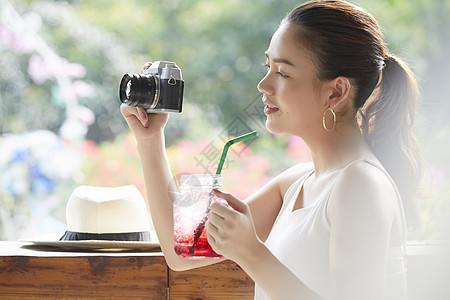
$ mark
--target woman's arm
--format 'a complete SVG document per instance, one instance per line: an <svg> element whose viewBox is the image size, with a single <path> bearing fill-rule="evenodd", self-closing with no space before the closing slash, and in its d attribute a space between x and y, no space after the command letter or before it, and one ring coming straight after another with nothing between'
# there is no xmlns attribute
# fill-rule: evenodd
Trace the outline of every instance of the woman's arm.
<svg viewBox="0 0 450 300"><path fill-rule="evenodd" d="M230 194L216 191L216 196L223 198L228 202L229 206L217 203L212 206L209 219L206 225L209 241L214 250L220 253L239 264L243 269L273 300L282 299L322 299L293 274L283 263L279 261L257 236L256 231L249 206L244 202L234 197Z"/></svg>
<svg viewBox="0 0 450 300"><path fill-rule="evenodd" d="M174 182L165 148L164 129L168 119L168 114L147 114L144 109L122 105L121 111L134 135L137 141L137 146L143 170L148 202L152 218L164 256L170 268L174 270L183 270L195 268L217 263L222 260L187 260L180 257L175 253L173 245L174 241L173 228L173 202L178 192ZM282 203L282 196L287 188L298 176L298 172L302 171L304 167L293 167L276 177L254 194L248 198L249 204L255 217L255 222L258 234L264 240L268 235Z"/></svg>
<svg viewBox="0 0 450 300"><path fill-rule="evenodd" d="M153 223L166 261L170 268L174 270L183 270L195 268L215 263L221 260L187 260L180 257L174 252L173 213L173 203L178 191L173 179L165 149L164 128L168 120L168 114L147 114L143 108L133 107L122 105L121 111L137 140L137 147L143 170L148 202Z"/></svg>
<svg viewBox="0 0 450 300"><path fill-rule="evenodd" d="M178 192L178 190L174 182L166 152L164 130L169 118L169 114L148 114L143 108L128 106L122 103L121 108L121 112L128 124L136 139L138 152L140 157L143 170L148 202L152 219L164 256L169 267L174 270L183 270L195 268L215 263L221 260L187 260L180 257L175 253L174 246L173 219L173 202ZM152 63L148 62L144 64L141 74L145 68L150 67Z"/></svg>
<svg viewBox="0 0 450 300"><path fill-rule="evenodd" d="M330 250L329 254L330 266L330 291L331 299L344 299L348 300L359 299L383 299L387 258L391 239L399 241L397 245L401 245L401 231L392 230L395 220L399 220L399 210L395 192L391 183L383 173L376 168L365 163L361 162L348 167L336 181L328 204L327 215L331 226L330 235Z"/></svg>

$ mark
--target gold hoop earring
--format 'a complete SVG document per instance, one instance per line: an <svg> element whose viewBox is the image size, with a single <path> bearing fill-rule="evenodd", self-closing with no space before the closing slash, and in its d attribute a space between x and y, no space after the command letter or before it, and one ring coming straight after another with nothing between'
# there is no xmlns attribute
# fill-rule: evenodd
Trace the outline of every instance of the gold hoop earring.
<svg viewBox="0 0 450 300"><path fill-rule="evenodd" d="M323 118L323 128L328 132L333 131L336 125L336 115L332 108L328 108L324 111ZM333 126L331 128L327 128L325 120L327 111L330 111L332 113L333 117Z"/></svg>

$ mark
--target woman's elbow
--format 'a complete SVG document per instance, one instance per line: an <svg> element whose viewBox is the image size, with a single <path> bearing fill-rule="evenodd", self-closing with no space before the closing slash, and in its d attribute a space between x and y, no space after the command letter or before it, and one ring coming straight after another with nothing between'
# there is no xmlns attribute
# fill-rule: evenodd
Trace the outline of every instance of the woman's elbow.
<svg viewBox="0 0 450 300"><path fill-rule="evenodd" d="M174 261L166 259L167 266L173 271L179 272L181 271L185 271L189 269L191 269L184 265Z"/></svg>
<svg viewBox="0 0 450 300"><path fill-rule="evenodd" d="M165 258L167 266L172 270L177 272L181 271L185 271L194 269L207 266L218 263L224 260L225 259L211 259L201 260L184 259L175 254L171 255L171 254L167 255L165 254Z"/></svg>
<svg viewBox="0 0 450 300"><path fill-rule="evenodd" d="M189 270L195 268L191 263L189 263L193 261L186 260L179 257L175 255L165 255L164 257L166 261L167 266L172 270L175 271L184 271Z"/></svg>

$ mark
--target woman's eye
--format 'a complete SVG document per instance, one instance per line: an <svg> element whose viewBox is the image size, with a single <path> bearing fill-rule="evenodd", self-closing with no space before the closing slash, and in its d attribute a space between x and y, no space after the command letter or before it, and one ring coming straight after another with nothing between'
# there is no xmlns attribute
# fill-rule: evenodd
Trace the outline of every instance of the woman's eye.
<svg viewBox="0 0 450 300"><path fill-rule="evenodd" d="M276 72L277 76L284 78L288 78L289 76L283 73L279 70ZM270 66L268 62L264 63L262 65L266 70L268 73L270 70Z"/></svg>
<svg viewBox="0 0 450 300"><path fill-rule="evenodd" d="M276 74L281 77L286 78L290 77L289 76L285 74L281 73L283 72L278 71Z"/></svg>

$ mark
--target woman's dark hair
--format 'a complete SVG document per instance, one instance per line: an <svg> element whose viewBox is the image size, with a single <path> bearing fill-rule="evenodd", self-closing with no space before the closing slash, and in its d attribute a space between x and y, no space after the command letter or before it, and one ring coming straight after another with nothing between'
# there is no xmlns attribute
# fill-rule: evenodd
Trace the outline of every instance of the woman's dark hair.
<svg viewBox="0 0 450 300"><path fill-rule="evenodd" d="M317 70L317 77L324 82L342 76L349 78L355 88L354 111L361 129L369 146L394 180L402 196L407 217L410 224L415 224L416 212L413 199L420 179L421 165L416 138L412 130L415 120L419 99L419 90L413 74L404 62L389 53L383 41L381 30L376 20L367 12L355 5L340 0L314 0L305 3L292 10L284 19L282 24L293 25L298 42L311 54Z"/></svg>

